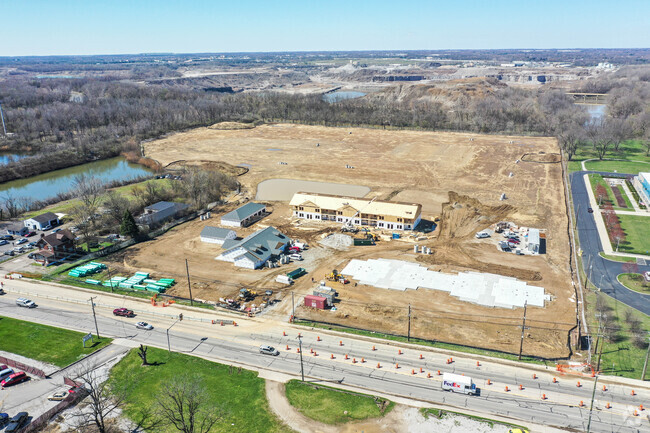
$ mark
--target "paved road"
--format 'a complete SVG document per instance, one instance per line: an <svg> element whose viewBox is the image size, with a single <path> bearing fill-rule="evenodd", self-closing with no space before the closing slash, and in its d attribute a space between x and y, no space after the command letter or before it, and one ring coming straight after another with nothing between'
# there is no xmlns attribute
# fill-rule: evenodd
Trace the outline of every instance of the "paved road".
<svg viewBox="0 0 650 433"><path fill-rule="evenodd" d="M650 297L628 289L618 282L616 276L624 272L623 263L604 259L599 254L603 249L596 227L595 218L596 213L588 213L587 209L591 206L584 180L584 174L593 173L615 176L621 176L621 174L601 172L582 171L570 173L570 180L572 192L574 209L576 210L578 235L583 254L583 267L590 280L606 294L650 316ZM639 272L650 271L650 265L639 266Z"/></svg>
<svg viewBox="0 0 650 433"><path fill-rule="evenodd" d="M581 379L583 386L577 388L577 379L569 376L558 376L558 383L553 383L554 371L493 363L483 359L477 367L476 358L455 358L451 364L447 364L448 354L422 349L403 348L400 355L397 347L382 343L373 343L351 336L339 336L302 330L304 371L307 378L317 381L333 381L370 390L456 407L490 415L495 415L542 425L585 430L588 416L588 405L594 383L587 378ZM260 320L242 320L239 327L225 327L194 321L185 320L174 325L170 332L170 343L173 350L220 361L234 362L257 368L298 375L300 371L300 356L296 352L298 331L280 323ZM646 410L639 417L632 414L639 404L650 405L650 389L638 382L633 385L610 383L605 391L598 384L591 431L633 432L650 431ZM0 314L87 332L95 330L89 306L36 297L39 307L31 310L18 308L13 301L17 295L10 293L0 299ZM104 335L163 348L167 346L166 329L175 319L142 313L133 319L113 317L109 306L97 307L99 331ZM437 370L460 373L472 377L481 389L481 396L471 397L442 391ZM273 344L281 350L278 357L260 355L257 348L261 344ZM134 323L144 319L157 326L151 331L137 330ZM585 402L585 408L578 407L580 400ZM184 311L188 318L196 313ZM537 371L537 378L533 380L532 371ZM631 395L632 385L637 394ZM604 407L609 401L611 409Z"/></svg>

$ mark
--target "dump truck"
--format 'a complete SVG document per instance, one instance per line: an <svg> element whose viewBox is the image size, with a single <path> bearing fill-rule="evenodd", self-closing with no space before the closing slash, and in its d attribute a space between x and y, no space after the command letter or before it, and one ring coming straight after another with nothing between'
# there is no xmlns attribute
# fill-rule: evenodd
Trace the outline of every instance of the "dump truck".
<svg viewBox="0 0 650 433"><path fill-rule="evenodd" d="M442 390L466 394L467 395L478 395L479 390L473 382L471 378L469 377L451 373L443 373L442 386Z"/></svg>

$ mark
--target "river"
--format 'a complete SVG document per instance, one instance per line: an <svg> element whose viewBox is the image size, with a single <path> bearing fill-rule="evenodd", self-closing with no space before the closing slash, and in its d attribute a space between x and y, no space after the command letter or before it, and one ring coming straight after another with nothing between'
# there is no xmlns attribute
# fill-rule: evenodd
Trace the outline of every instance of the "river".
<svg viewBox="0 0 650 433"><path fill-rule="evenodd" d="M595 120L600 119L604 117L606 113L606 105L594 104L580 104L578 105L583 105L586 109L589 115L591 120Z"/></svg>
<svg viewBox="0 0 650 433"><path fill-rule="evenodd" d="M33 200L43 200L54 197L58 194L70 191L74 177L80 174L95 176L105 182L131 179L152 174L152 170L138 164L130 163L121 157L116 157L45 173L25 179L20 179L0 184L0 199L9 195L14 198L27 198Z"/></svg>

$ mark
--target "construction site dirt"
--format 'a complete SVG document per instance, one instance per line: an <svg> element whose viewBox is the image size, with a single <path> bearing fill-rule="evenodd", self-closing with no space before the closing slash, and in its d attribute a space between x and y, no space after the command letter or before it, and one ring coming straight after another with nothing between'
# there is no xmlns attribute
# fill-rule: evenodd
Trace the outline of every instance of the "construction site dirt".
<svg viewBox="0 0 650 433"><path fill-rule="evenodd" d="M193 297L211 300L235 296L240 288L275 290L274 296L287 299L268 313L288 318L293 304L287 297L292 290L298 307L300 299L334 269L342 270L351 259L387 258L417 262L433 270L453 273L470 270L514 277L544 289L551 297L544 308L528 307L523 353L548 358L568 357L568 334L576 322L576 299L570 278L568 224L560 164L542 156L557 152L557 142L553 138L498 136L457 133L341 128L282 124L231 130L200 128L143 144L147 155L165 165L175 161L212 161L249 167L249 172L238 177L243 189L224 209L214 209L212 219L188 222L151 241L137 245L109 259L125 271L142 270L171 276L180 280L170 294L188 296L184 259L189 260ZM341 231L339 225L293 219L287 202L272 202L273 213L248 229L236 229L240 238L270 224L291 237L309 242L311 248L303 253L304 261L270 269L252 270L237 268L231 263L214 260L222 250L218 245L202 243L198 235L205 225L219 225L218 216L254 196L258 182L274 178L283 178L370 186L369 197L422 203L424 220L441 219L434 233L403 234L400 240L391 240L390 231L374 246L350 246L347 250L322 247L317 242L328 234ZM331 283L340 293L336 311L297 307L298 317L394 334L407 334L408 306L412 306L411 336L515 353L519 350L523 309L492 308L462 301L442 291L425 289L397 291L358 284ZM521 226L546 229L547 254L521 256L499 252L496 238L476 239L473 234L505 219ZM302 266L309 272L289 287L275 282L276 276ZM521 161L523 154L538 154L545 163ZM413 253L414 243L430 248L431 255Z"/></svg>

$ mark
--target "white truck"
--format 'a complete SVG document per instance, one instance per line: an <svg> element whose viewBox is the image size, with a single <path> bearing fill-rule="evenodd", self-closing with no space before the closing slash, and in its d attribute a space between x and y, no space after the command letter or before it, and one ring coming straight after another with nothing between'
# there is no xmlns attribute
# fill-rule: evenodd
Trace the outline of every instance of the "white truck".
<svg viewBox="0 0 650 433"><path fill-rule="evenodd" d="M473 383L471 378L469 377L451 373L443 373L442 384L442 389L446 391L451 391L465 394L470 395L477 395L479 391L475 384Z"/></svg>

